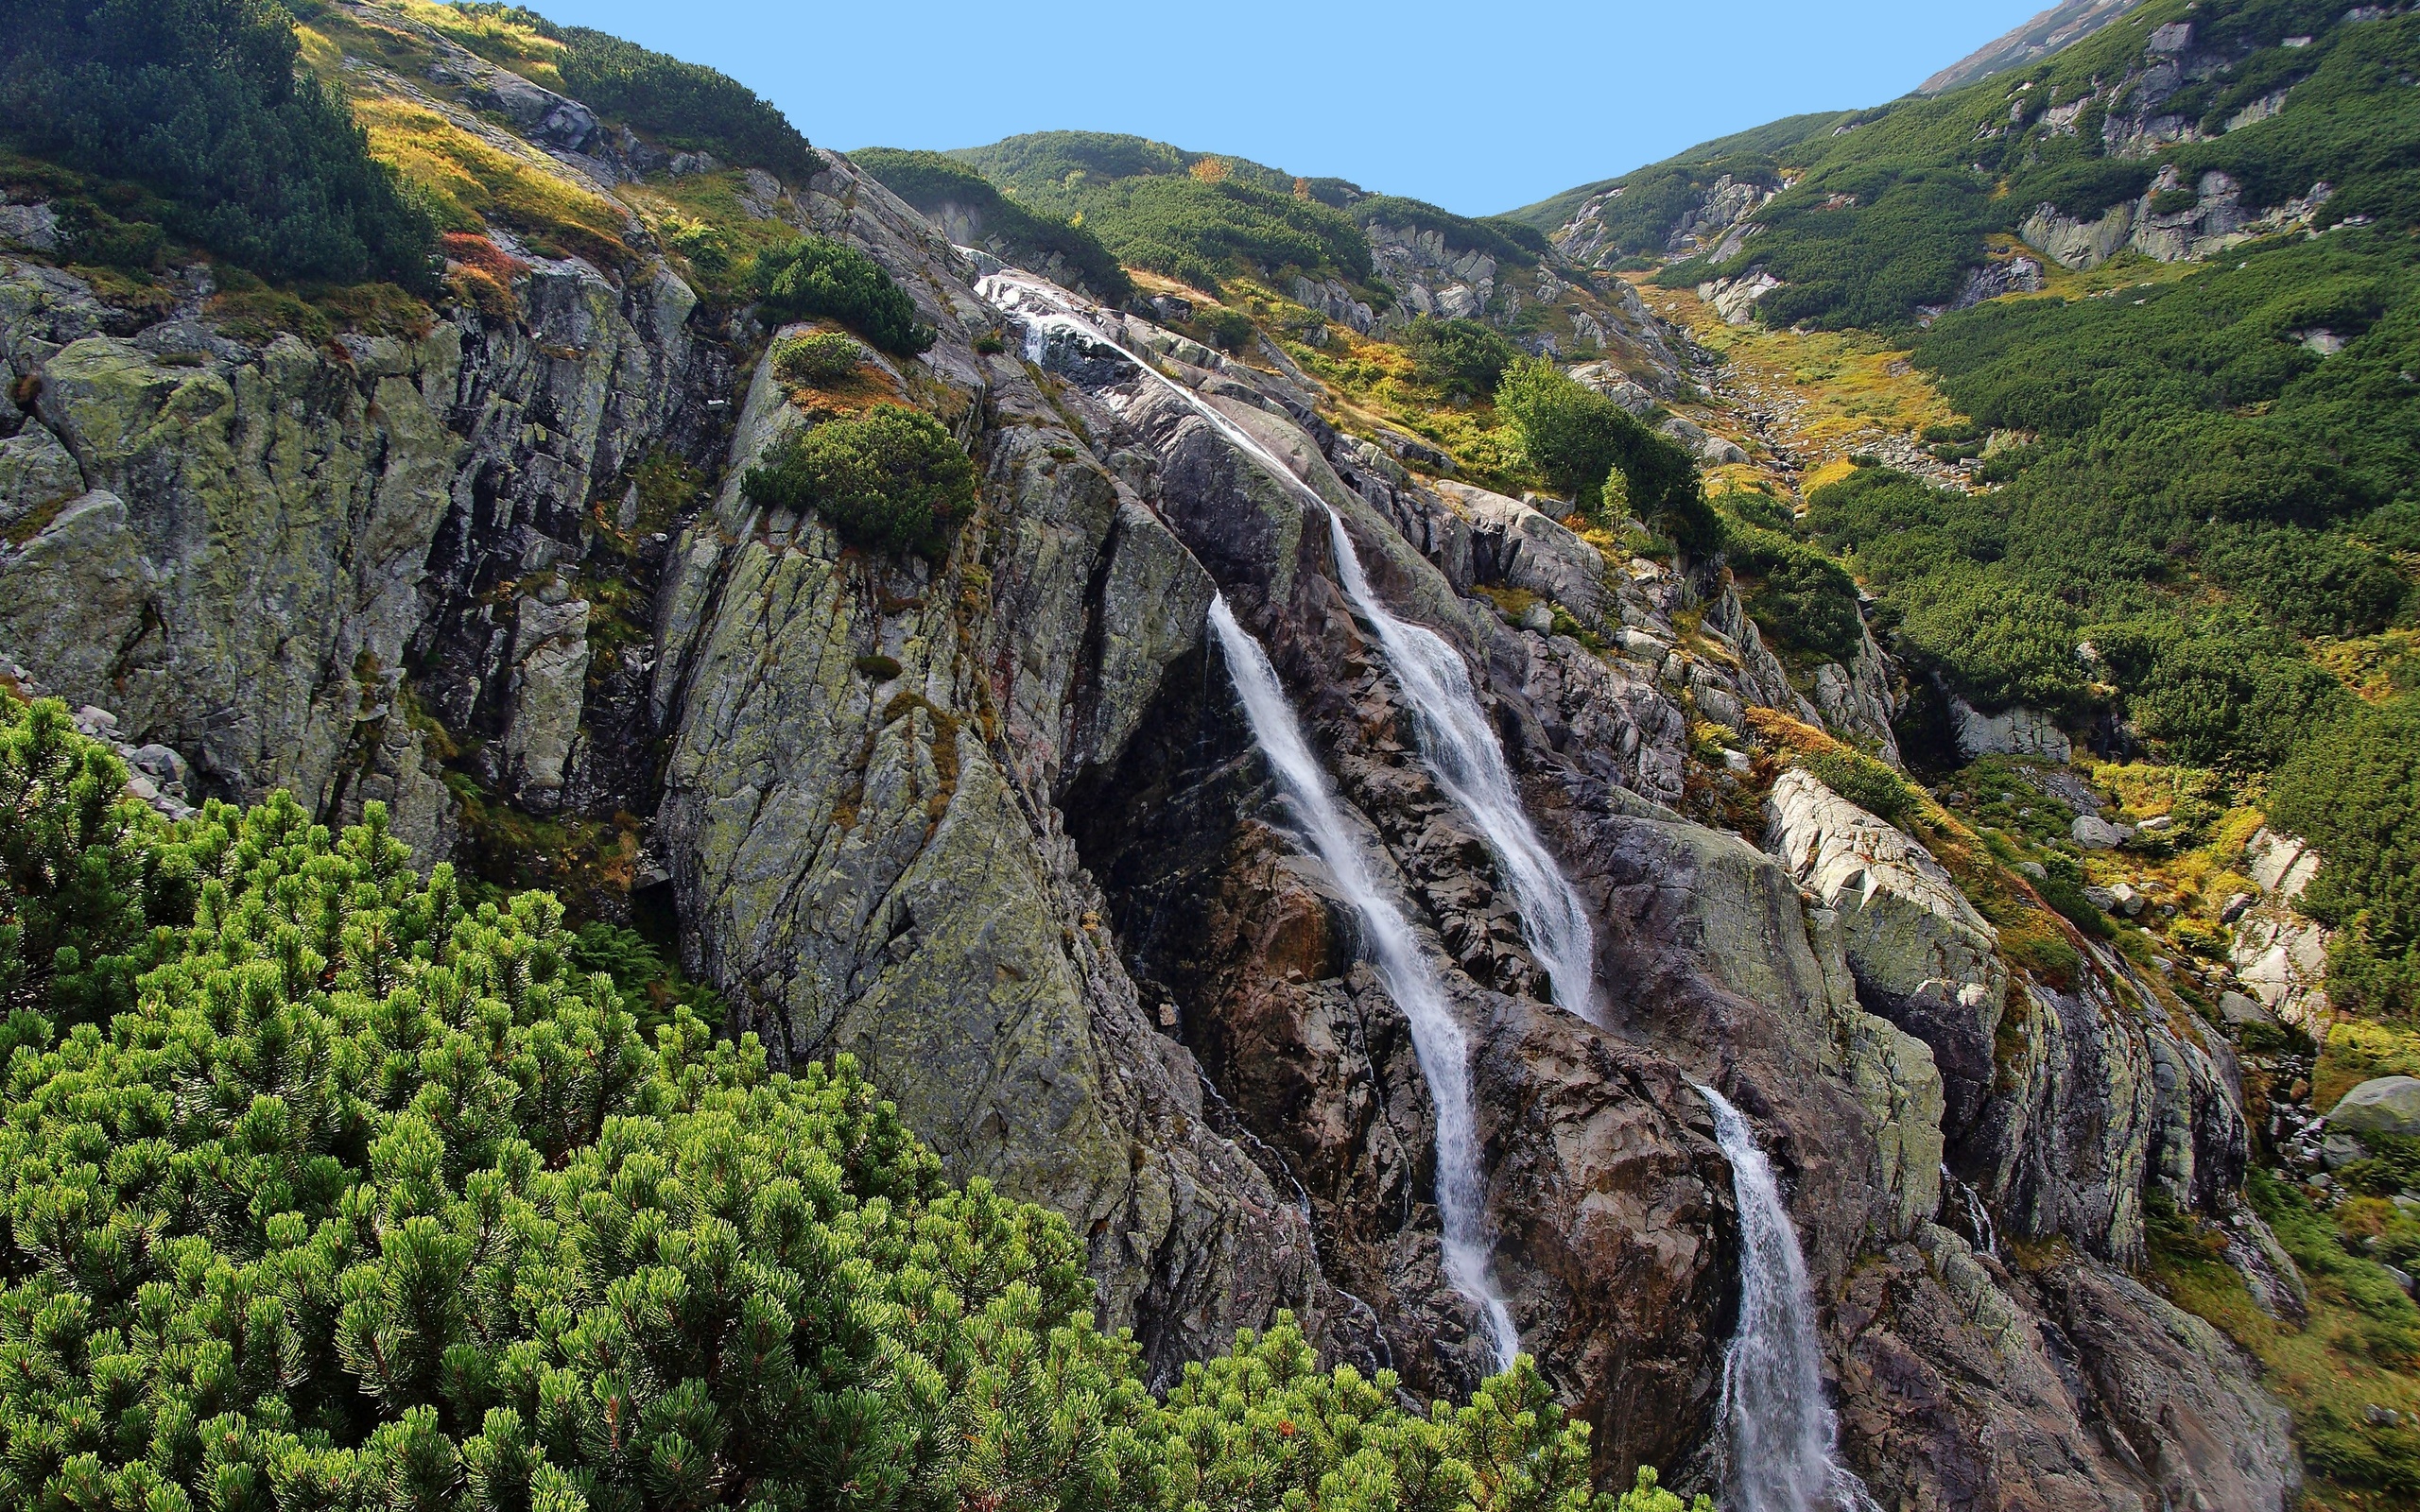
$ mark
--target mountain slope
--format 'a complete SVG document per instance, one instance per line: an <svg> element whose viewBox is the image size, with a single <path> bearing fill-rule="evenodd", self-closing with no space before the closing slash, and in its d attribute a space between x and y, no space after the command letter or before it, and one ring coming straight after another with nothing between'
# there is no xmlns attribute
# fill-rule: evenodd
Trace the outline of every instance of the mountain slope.
<svg viewBox="0 0 2420 1512"><path fill-rule="evenodd" d="M2250 774L2113 760L2157 695L2226 737L2230 674L2307 689L2292 630L2242 618L2215 564L2278 544L2352 549L2402 460L2400 420L2367 438L2359 409L2400 383L2402 270L2361 226L2149 293L1947 315L1924 338L1735 326L1497 222L1127 137L1046 133L964 159L815 149L728 80L559 30L519 7L311 5L302 55L441 219L442 275L426 293L268 282L183 241L34 246L70 196L138 209L52 162L0 160L0 686L62 693L93 743L72 777L23 778L26 730L0 730L0 976L15 1071L0 1469L60 1505L199 1500L667 1512L751 1501L1115 1509L1399 1500L1398 1449L1435 1504L1605 1511L1646 1464L1727 1500L1806 1467L1724 1411L1745 1295L1786 1297L1791 1371L1837 1407L1836 1458L1891 1506L2288 1506L2299 1472L2281 1390L2316 1464L2396 1495L2410 1327L2396 1145L2342 1168L2342 1220L2249 1168L2297 1122L2293 1031L2232 1003L2219 959L2265 939L2299 972L2312 939L2289 904L2300 851L2258 831ZM1812 389L1845 373L1841 422L1939 425L1935 475L1966 482L1992 414L2000 492L1942 492L1844 458L1845 491L1810 490L1724 406L1733 334ZM1753 165L1674 191L1706 251L1766 208ZM1566 995L1531 923L1542 847L1595 991ZM1823 117L1737 143L1767 165L1863 138ZM140 799L192 828L157 851L99 824ZM2367 796L2395 778L2350 738L2320 775ZM1004 250L1073 275L1121 305L993 270ZM1973 709L1993 673L2066 699ZM573 952L534 880L603 937ZM2187 1302L2281 1361L2270 1383ZM1493 1297L1533 1365L1506 1378ZM2274 996L2293 1022L2317 1011L2300 976ZM2076 637L2114 633L2079 689Z"/></svg>
<svg viewBox="0 0 2420 1512"><path fill-rule="evenodd" d="M2072 45L2121 18L2142 0L2066 0L1925 80L1916 93L1936 95L2007 70L2020 68Z"/></svg>

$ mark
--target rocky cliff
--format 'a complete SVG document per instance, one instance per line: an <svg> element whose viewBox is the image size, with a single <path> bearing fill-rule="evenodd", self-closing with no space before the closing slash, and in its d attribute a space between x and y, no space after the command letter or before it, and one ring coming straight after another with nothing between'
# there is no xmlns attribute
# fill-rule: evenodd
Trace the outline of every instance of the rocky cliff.
<svg viewBox="0 0 2420 1512"><path fill-rule="evenodd" d="M786 430L813 422L757 354L769 332L700 301L666 260L520 259L511 314L448 308L424 330L311 344L232 335L197 271L174 311L130 316L60 269L11 261L0 278L0 354L9 366L0 647L57 692L116 712L122 739L182 751L194 791L249 799L285 785L331 820L382 798L424 855L443 853L459 820L441 770L528 816L631 816L630 881L668 879L686 956L787 1064L853 1052L959 1176L983 1175L1064 1213L1085 1239L1107 1320L1134 1327L1157 1375L1291 1308L1333 1357L1395 1366L1419 1392L1461 1393L1490 1367L1479 1321L1442 1272L1433 1109L1401 1015L1362 956L1351 910L1290 829L1202 624L1216 592L1261 641L1446 985L1472 1055L1498 1272L1526 1347L1592 1423L1607 1471L1647 1459L1711 1480L1722 1348L1737 1319L1737 1220L1710 1114L1688 1084L1717 1085L1754 1119L1784 1178L1822 1307L1849 1459L1890 1505L2276 1507L2295 1475L2281 1414L2224 1342L2131 1280L2150 1195L2234 1220L2245 1137L2229 1054L2106 955L2056 978L2019 965L1928 844L1758 749L1704 749L1691 723L1887 743L1893 694L1877 651L1796 689L1720 570L1618 561L1516 500L1414 478L1380 448L1331 429L1306 389L1113 310L1117 342L991 340L1018 323L976 293L977 265L842 157L757 196L758 212L862 248L908 291L940 340L883 380L948 424L983 471L980 509L940 564L847 549L821 521L751 505L736 479ZM1199 407L1245 431L1339 513L1380 595L1464 658L1542 830L1597 926L1599 1022L1554 1008L1483 839L1430 777L1401 692L1340 591L1326 525ZM700 498L651 503L641 465L659 454L719 482ZM1997 902L2050 928L2021 881L1995 873Z"/></svg>

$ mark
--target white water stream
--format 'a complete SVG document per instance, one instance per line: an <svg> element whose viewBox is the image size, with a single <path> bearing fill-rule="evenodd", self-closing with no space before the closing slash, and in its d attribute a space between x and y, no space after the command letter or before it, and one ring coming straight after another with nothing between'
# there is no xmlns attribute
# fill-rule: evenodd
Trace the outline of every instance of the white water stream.
<svg viewBox="0 0 2420 1512"><path fill-rule="evenodd" d="M1837 1423L1824 1391L1811 1287L1801 1250L1770 1162L1755 1143L1744 1117L1718 1092L1702 1085L1695 1087L1716 1115L1718 1143L1730 1162L1740 1233L1740 1309L1737 1332L1725 1353L1721 1408L1725 1427L1726 1506L1732 1512L1870 1512L1876 1507L1859 1478L1838 1460Z"/></svg>
<svg viewBox="0 0 2420 1512"><path fill-rule="evenodd" d="M1509 1368L1518 1349L1518 1332L1491 1275L1482 1176L1470 1091L1467 1043L1445 1000L1443 985L1401 910L1377 886L1362 847L1307 742L1265 650L1236 620L1222 596L1213 599L1209 619L1253 733L1309 843L1358 917L1369 955L1410 1028L1417 1059L1430 1089L1437 1123L1437 1194L1447 1280L1479 1309L1489 1330L1498 1369Z"/></svg>
<svg viewBox="0 0 2420 1512"><path fill-rule="evenodd" d="M1391 670L1411 706L1423 757L1443 790L1479 828L1513 897L1527 942L1548 974L1555 1003L1582 1019L1599 1022L1593 968L1593 933L1583 903L1545 846L1523 807L1503 752L1461 656L1435 631L1398 619L1376 598L1338 510L1236 421L1110 336L1054 286L1010 270L985 278L977 289L990 302L1031 319L1029 355L1039 360L1049 322L1061 322L1123 354L1195 411L1268 474L1326 514L1342 586L1356 609L1373 628Z"/></svg>

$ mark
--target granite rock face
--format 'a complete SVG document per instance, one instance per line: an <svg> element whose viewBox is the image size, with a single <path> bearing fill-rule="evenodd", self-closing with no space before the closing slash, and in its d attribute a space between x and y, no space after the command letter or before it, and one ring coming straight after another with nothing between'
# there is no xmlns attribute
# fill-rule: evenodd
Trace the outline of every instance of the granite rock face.
<svg viewBox="0 0 2420 1512"><path fill-rule="evenodd" d="M804 220L861 245L915 293L942 337L918 377L984 468L983 507L942 563L850 552L819 519L761 511L738 489L744 467L779 434L804 422L761 363L741 415L722 495L675 544L659 621L655 702L672 741L658 827L700 971L722 987L782 1061L853 1052L959 1176L982 1175L1066 1214L1089 1242L1106 1321L1137 1327L1156 1375L1291 1306L1316 1327L1329 1303L1300 1213L1209 1120L1194 1057L1156 1029L1102 924L1100 897L1076 864L1058 804L1066 784L1119 754L1167 670L1198 647L1209 577L1111 467L1086 450L1016 361L975 353L972 337L992 323L967 286L974 270L889 193L838 163L800 203Z"/></svg>
<svg viewBox="0 0 2420 1512"><path fill-rule="evenodd" d="M1767 806L1767 846L1840 921L1843 947L1863 1002L1930 1046L1947 1090L1947 1125L1954 1137L1973 1126L1995 1082L1995 1040L2008 991L2008 974L1996 953L1997 934L1959 890L1954 881L1927 850L1893 826L1839 797L1803 769L1791 769L1777 780Z"/></svg>

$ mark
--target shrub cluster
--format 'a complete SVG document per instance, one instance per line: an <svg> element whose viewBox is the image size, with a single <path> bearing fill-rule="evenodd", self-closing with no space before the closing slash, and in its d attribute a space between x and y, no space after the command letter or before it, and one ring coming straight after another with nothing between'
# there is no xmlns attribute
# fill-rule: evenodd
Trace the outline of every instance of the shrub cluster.
<svg viewBox="0 0 2420 1512"><path fill-rule="evenodd" d="M1722 521L1722 543L1749 608L1764 629L1786 648L1845 663L1857 656L1864 632L1857 584L1844 568L1817 549L1772 527L1733 519Z"/></svg>
<svg viewBox="0 0 2420 1512"><path fill-rule="evenodd" d="M1759 232L1727 262L1696 259L1667 268L1661 280L1677 287L1761 266L1789 284L1759 302L1758 318L1773 325L1905 327L1957 296L1968 271L1985 262L1989 235L2014 231L2044 205L2086 221L2146 194L2162 165L2174 167L2183 186L2156 195L2147 208L2157 215L2192 210L2203 175L2221 169L2241 185L2243 205L2270 209L2330 183L2323 222L2363 216L2407 230L2420 222L2420 107L2400 81L2420 67L2420 19L2408 14L2361 19L2315 0L2228 0L2200 5L2192 18L2196 54L2230 60L2161 99L2157 113L2198 120L2201 139L2174 145L2149 161L2113 160L2102 129L2112 108L2108 83L2144 69L2142 26L2115 26L2024 70L2004 72L1936 97L1910 97L1852 118L1784 122L1633 176L1622 198L1599 210L1620 247L1648 252L1722 170L1771 188L1791 168L1796 180L1754 214ZM2283 111L2255 130L2227 130L2229 119L2245 107L2290 90ZM2082 107L2051 118L2053 106Z"/></svg>
<svg viewBox="0 0 2420 1512"><path fill-rule="evenodd" d="M975 504L978 478L973 464L947 431L925 411L884 403L859 418L835 420L786 432L742 477L744 496L760 507L820 513L849 543L878 551L912 551L936 560L946 555L950 541Z"/></svg>
<svg viewBox="0 0 2420 1512"><path fill-rule="evenodd" d="M100 0L22 0L0 33L0 129L15 146L90 172L138 182L163 197L167 230L267 276L349 283L386 278L424 295L436 289L435 220L390 168L371 159L366 138L340 94L296 69L300 49L289 13L270 0L166 0L146 5L107 4ZM70 228L78 242L109 241L109 227ZM110 250L109 262L141 261L121 246Z"/></svg>
<svg viewBox="0 0 2420 1512"><path fill-rule="evenodd" d="M628 123L673 147L708 151L734 163L760 166L793 183L802 183L822 169L821 158L778 108L720 71L681 60L591 28L573 26L559 32L566 45L557 64L570 93L598 112Z"/></svg>
<svg viewBox="0 0 2420 1512"><path fill-rule="evenodd" d="M1495 406L1512 421L1529 460L1552 487L1570 497L1585 512L1599 510L1608 475L1617 471L1623 478L1629 507L1647 525L1695 550L1719 546L1720 524L1706 503L1694 460L1684 450L1650 429L1610 399L1566 376L1549 358L1524 358L1507 367L1495 396Z"/></svg>
<svg viewBox="0 0 2420 1512"><path fill-rule="evenodd" d="M1444 319L1425 316L1415 318L1402 337L1414 357L1416 377L1452 397L1479 398L1493 394L1506 371L1522 354L1499 331L1477 320Z"/></svg>
<svg viewBox="0 0 2420 1512"><path fill-rule="evenodd" d="M1135 1343L1098 1332L1080 1245L1063 1219L973 1182L959 1191L848 1062L775 1074L754 1036L719 1040L683 1005L646 1045L611 978L577 970L579 944L546 894L466 907L445 865L419 877L373 803L363 826L331 834L285 795L242 814L220 803L173 826L122 797L117 759L74 733L60 704L0 708L0 821L12 957L0 1143L0 1498L14 1506L284 1512L682 1512L716 1505L911 1512L1403 1506L1616 1512L1587 1487L1588 1443L1526 1360L1458 1408L1406 1412L1392 1373L1323 1372L1290 1322L1186 1372L1163 1403L1143 1389ZM129 994L101 1005L61 988L88 953L135 963ZM1623 1512L1680 1512L1647 1472Z"/></svg>
<svg viewBox="0 0 2420 1512"><path fill-rule="evenodd" d="M2271 817L2310 841L2326 860L2299 902L2302 909L2340 931L2328 975L2330 998L2349 1006L2408 1018L2420 1012L2420 697L2408 696L2308 734L2296 754L2276 772L2272 786Z"/></svg>
<svg viewBox="0 0 2420 1512"><path fill-rule="evenodd" d="M928 350L938 337L933 328L919 321L913 301L877 262L860 250L836 240L811 235L788 246L767 249L757 254L753 284L767 314L785 320L821 316L846 323L878 348L901 355L914 355Z"/></svg>
<svg viewBox="0 0 2420 1512"><path fill-rule="evenodd" d="M953 154L1036 215L1078 222L1127 266L1149 268L1215 292L1220 277L1240 265L1269 274L1290 266L1365 282L1372 274L1369 247L1353 216L1338 207L1359 198L1358 192L1336 181L1302 180L1245 160L1187 152L1161 142L1109 133L1043 131Z"/></svg>
<svg viewBox="0 0 2420 1512"><path fill-rule="evenodd" d="M838 333L815 332L778 340L771 349L772 369L776 376L786 382L802 384L825 384L847 378L864 363L867 354L855 339Z"/></svg>
<svg viewBox="0 0 2420 1512"><path fill-rule="evenodd" d="M1072 270L1075 282L1104 302L1121 306L1133 295L1132 282L1097 234L1085 226L1036 214L1005 196L980 174L942 153L872 147L851 154L855 163L920 212L932 215L950 206L973 219L977 234L994 242L1000 253L1013 263L1042 270L1056 258Z"/></svg>

